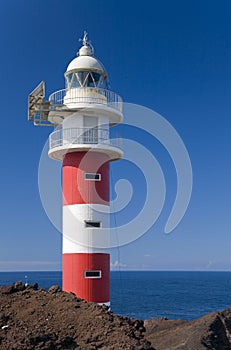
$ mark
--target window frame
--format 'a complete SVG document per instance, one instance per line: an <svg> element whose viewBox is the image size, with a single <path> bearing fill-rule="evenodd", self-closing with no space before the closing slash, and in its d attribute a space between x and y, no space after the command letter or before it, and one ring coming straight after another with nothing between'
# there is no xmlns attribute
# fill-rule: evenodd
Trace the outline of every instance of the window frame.
<svg viewBox="0 0 231 350"><path fill-rule="evenodd" d="M90 279L88 278L97 279L103 278L102 277L102 270L84 270L84 278ZM96 273L96 272L100 274L97 276L87 276L87 273L93 273L91 272Z"/></svg>
<svg viewBox="0 0 231 350"><path fill-rule="evenodd" d="M89 173L85 172L84 175L84 180L91 181L101 181L101 173ZM96 175L100 177L98 179L94 178L87 178L88 174L89 175L97 176Z"/></svg>
<svg viewBox="0 0 231 350"><path fill-rule="evenodd" d="M102 227L102 223L101 221L89 220L84 220L85 226L85 228L100 228ZM95 223L100 225L99 226L89 225L89 226L87 225L91 223Z"/></svg>

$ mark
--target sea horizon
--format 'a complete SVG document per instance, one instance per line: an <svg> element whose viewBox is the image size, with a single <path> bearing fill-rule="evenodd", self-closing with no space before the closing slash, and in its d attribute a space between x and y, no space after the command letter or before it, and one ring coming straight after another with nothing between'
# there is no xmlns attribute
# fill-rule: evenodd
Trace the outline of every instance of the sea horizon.
<svg viewBox="0 0 231 350"><path fill-rule="evenodd" d="M155 270L149 269L144 270L138 269L123 269L119 270L110 270L110 272L231 272L231 268L230 270L218 269L210 270L202 269L194 270L188 269L190 270L184 269L176 269L172 270L162 269ZM31 270L15 270L11 269L13 270L0 270L0 273L4 273L4 272L8 273L21 272L58 272L62 273L62 270L38 270L37 269Z"/></svg>

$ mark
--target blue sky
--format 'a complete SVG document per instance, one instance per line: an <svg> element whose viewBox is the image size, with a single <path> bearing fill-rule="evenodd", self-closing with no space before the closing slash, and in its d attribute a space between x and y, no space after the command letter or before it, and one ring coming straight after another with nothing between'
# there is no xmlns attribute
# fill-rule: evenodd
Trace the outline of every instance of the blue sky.
<svg viewBox="0 0 231 350"><path fill-rule="evenodd" d="M108 72L112 90L120 94L125 102L135 103L149 107L164 116L176 129L187 147L193 167L194 185L191 201L187 212L180 224L170 235L164 235L164 227L171 208L176 190L176 178L171 161L159 143L141 135L135 130L127 130L131 138L138 137L156 156L166 177L167 191L166 203L158 221L142 238L124 247L112 250L112 262L117 270L120 261L121 269L188 270L231 270L231 232L230 228L231 206L230 122L231 100L231 44L230 1L169 0L161 1L76 1L27 0L13 1L2 1L0 14L1 76L1 164L0 187L1 197L0 248L0 271L17 270L53 270L61 268L61 236L49 221L41 205L38 188L38 165L42 150L51 129L47 128L36 128L27 121L27 96L42 79L46 82L46 95L65 87L63 75L69 62L74 58L79 46L78 39L86 29L95 49L95 55L102 61ZM122 176L131 179L134 167L122 161L112 165L113 180ZM142 199L142 180L141 176L137 197L126 215L133 215L137 209L138 197ZM121 132L126 134L125 127Z"/></svg>

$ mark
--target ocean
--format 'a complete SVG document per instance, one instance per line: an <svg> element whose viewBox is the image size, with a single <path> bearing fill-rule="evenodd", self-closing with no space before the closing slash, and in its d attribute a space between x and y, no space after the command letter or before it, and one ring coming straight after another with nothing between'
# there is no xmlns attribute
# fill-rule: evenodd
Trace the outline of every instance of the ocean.
<svg viewBox="0 0 231 350"><path fill-rule="evenodd" d="M122 315L142 319L146 319L156 317L166 317L169 319L179 319L192 320L214 311L218 311L226 308L231 307L231 272L201 272L133 271L113 271L111 274L111 310L116 313ZM61 272L0 272L0 285L9 285L18 280L32 284L36 282L42 287L46 289L53 285L61 285Z"/></svg>

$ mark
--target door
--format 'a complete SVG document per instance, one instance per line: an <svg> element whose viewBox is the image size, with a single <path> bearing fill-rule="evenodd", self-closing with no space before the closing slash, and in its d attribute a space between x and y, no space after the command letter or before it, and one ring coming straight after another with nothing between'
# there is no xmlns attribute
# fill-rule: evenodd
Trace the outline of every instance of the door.
<svg viewBox="0 0 231 350"><path fill-rule="evenodd" d="M84 116L83 122L84 126L84 134L83 132L84 138L84 144L97 144L98 142L98 117L94 117Z"/></svg>

